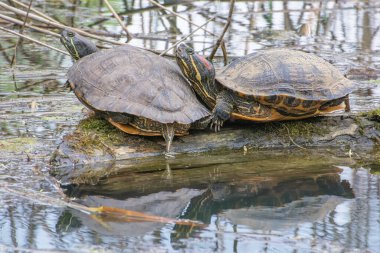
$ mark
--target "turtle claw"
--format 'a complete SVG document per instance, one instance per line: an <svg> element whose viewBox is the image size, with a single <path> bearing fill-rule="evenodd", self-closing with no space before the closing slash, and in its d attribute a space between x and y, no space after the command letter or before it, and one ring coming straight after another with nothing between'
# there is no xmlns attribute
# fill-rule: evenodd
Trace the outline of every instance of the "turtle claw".
<svg viewBox="0 0 380 253"><path fill-rule="evenodd" d="M210 124L210 129L216 131L214 132L219 132L221 128L223 125L224 121L218 117L217 116L213 118Z"/></svg>

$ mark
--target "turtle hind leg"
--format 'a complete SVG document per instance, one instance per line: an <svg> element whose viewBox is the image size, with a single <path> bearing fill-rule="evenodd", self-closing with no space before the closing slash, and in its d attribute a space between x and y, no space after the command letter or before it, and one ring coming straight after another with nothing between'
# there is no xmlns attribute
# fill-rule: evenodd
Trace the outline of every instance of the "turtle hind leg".
<svg viewBox="0 0 380 253"><path fill-rule="evenodd" d="M196 129L199 130L207 128L207 127L210 123L212 119L212 116L208 116L204 118L202 118L200 119L191 124L190 128L192 129Z"/></svg>
<svg viewBox="0 0 380 253"><path fill-rule="evenodd" d="M174 136L175 133L174 128L174 124L163 124L162 129L162 136L164 137L166 144L166 154L164 155L171 156L171 151L170 153L171 147L171 146Z"/></svg>
<svg viewBox="0 0 380 253"><path fill-rule="evenodd" d="M349 98L349 94L348 94L344 97L345 111L345 112L349 112L351 111Z"/></svg>

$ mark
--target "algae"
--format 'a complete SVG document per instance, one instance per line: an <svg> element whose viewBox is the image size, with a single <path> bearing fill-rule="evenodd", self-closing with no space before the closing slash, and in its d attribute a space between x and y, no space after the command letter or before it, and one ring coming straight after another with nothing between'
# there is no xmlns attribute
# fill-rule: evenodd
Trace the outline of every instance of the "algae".
<svg viewBox="0 0 380 253"><path fill-rule="evenodd" d="M37 143L37 142L36 138L28 137L19 137L17 138L13 138L0 140L0 148L2 151L13 152L21 152L19 151L27 152L31 151L33 146Z"/></svg>
<svg viewBox="0 0 380 253"><path fill-rule="evenodd" d="M318 135L320 136L329 132L328 128L317 125L312 122L304 121L289 121L287 122L277 122L269 123L265 126L265 130L268 131L273 132L278 136L288 137L289 136L292 138L301 137L310 140L313 136Z"/></svg>
<svg viewBox="0 0 380 253"><path fill-rule="evenodd" d="M354 117L354 121L358 126L358 130L359 134L363 136L365 135L364 126L362 122L360 115L359 117Z"/></svg>
<svg viewBox="0 0 380 253"><path fill-rule="evenodd" d="M379 108L366 112L362 113L361 116L363 116L372 121L375 121L380 122L380 108Z"/></svg>
<svg viewBox="0 0 380 253"><path fill-rule="evenodd" d="M99 141L106 142L110 142L113 144L121 144L124 142L126 134L116 128L109 123L109 122L102 118L100 118L96 116L91 116L81 121L78 126L78 130L87 135L91 133L96 134L96 135L99 140ZM90 142L94 142L93 137L92 136L89 140Z"/></svg>
<svg viewBox="0 0 380 253"><path fill-rule="evenodd" d="M108 149L108 144L114 145L118 145L124 143L126 134L112 126L109 122L103 119L96 116L91 116L79 122L77 129L74 134L69 137L70 139L69 143L72 148L78 151L81 151L86 154L94 154L96 151Z"/></svg>
<svg viewBox="0 0 380 253"><path fill-rule="evenodd" d="M380 79L371 79L373 80L369 80L368 82L374 84L379 84L380 86Z"/></svg>

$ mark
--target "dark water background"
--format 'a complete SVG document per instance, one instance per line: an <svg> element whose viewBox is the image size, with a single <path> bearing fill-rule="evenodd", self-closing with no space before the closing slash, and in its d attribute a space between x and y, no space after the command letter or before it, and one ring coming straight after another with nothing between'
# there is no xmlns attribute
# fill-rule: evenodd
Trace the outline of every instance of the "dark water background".
<svg viewBox="0 0 380 253"><path fill-rule="evenodd" d="M25 41L18 47L16 66L9 68L17 37L0 31L0 252L29 252L67 252L260 252L380 252L380 184L379 177L380 161L378 157L359 163L348 156L338 157L331 151L302 153L298 150L263 152L250 151L245 155L240 152L186 156L167 162L163 159L142 162L134 167L118 164L118 173L100 181L97 186L86 185L67 189L69 193L77 196L79 201L92 206L100 204L125 208L173 218L177 217L198 220L208 225L204 228L192 228L178 225L146 222L123 223L112 221L103 224L85 214L46 202L41 199L10 194L5 187L57 198L61 197L45 177L50 156L65 134L71 132L83 117L83 107L65 87L65 73L72 64L70 57ZM231 27L225 38L230 57L238 57L257 50L275 47L285 47L313 52L330 61L344 72L351 68L380 68L380 6L378 1L346 1L315 1L306 6L303 1L237 1ZM148 1L128 1L110 1L126 20L129 30L137 36L131 43L137 46L159 50L164 50L181 37L196 29L193 25L151 6ZM116 40L125 41L125 37L119 38L121 30L106 8L97 1L83 1L79 4L51 0L34 2L33 6L68 25L105 31L116 36ZM228 1L164 1L168 8L200 25L216 14L216 21L208 23L207 30L219 35L225 23L229 6ZM377 108L380 104L380 80L358 81L359 89L351 96L352 112ZM208 54L217 37L199 30L190 39L196 51ZM27 30L26 34L62 49L58 39ZM299 37L295 31L303 22L311 25L312 37ZM168 164L173 174L167 175Z"/></svg>

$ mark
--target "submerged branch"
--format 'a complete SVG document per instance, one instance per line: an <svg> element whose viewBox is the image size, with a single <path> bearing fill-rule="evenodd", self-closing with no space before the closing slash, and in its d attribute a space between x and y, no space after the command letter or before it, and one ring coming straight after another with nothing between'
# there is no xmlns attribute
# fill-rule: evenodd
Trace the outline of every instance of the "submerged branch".
<svg viewBox="0 0 380 253"><path fill-rule="evenodd" d="M0 190L7 193L10 193L29 200L34 200L46 205L52 206L68 207L81 212L86 213L91 215L91 217L100 222L114 221L121 222L130 222L134 221L145 222L151 222L172 223L180 225L199 226L205 226L203 223L196 221L180 219L175 219L159 216L144 213L136 211L106 206L92 207L88 207L74 202L70 202L55 198L44 194L39 192L35 192L28 190L17 190L10 188L6 185L1 184Z"/></svg>

